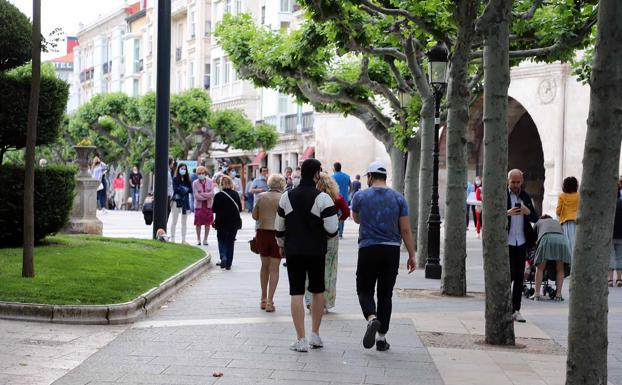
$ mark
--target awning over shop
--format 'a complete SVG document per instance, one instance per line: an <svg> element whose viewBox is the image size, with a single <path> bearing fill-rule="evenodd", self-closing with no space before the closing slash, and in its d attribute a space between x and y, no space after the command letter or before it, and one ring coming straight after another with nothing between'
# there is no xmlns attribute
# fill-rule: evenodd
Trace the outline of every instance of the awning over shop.
<svg viewBox="0 0 622 385"><path fill-rule="evenodd" d="M250 165L253 166L258 166L262 163L261 162L266 155L266 153L265 151L261 151L257 153L257 154Z"/></svg>
<svg viewBox="0 0 622 385"><path fill-rule="evenodd" d="M313 146L308 146L304 151L302 155L299 158L299 162L303 162L305 160L313 157L315 153L315 147Z"/></svg>

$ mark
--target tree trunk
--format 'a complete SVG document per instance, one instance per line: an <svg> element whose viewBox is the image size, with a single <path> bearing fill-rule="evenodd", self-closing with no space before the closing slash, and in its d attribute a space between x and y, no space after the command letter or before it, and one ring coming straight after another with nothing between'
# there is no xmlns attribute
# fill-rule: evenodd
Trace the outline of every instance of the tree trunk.
<svg viewBox="0 0 622 385"><path fill-rule="evenodd" d="M509 63L509 26L511 18L512 0L490 0L486 7L477 27L484 35L484 120L483 215L483 244L486 304L485 309L485 337L487 343L495 345L514 345L515 340L512 316L512 307L510 289L510 275L507 236L507 188L506 175L508 159L507 98L507 92L510 80Z"/></svg>
<svg viewBox="0 0 622 385"><path fill-rule="evenodd" d="M474 22L476 18L479 1L475 0L461 0L458 5L455 16L459 24L457 45L452 56L448 94L448 119L446 148L447 158L447 178L445 224L444 253L444 263L442 283L442 294L454 296L466 296L466 225L465 220L466 184L467 180L465 155L466 149L466 129L469 119L469 104L470 94L467 82L468 74L468 59L474 34Z"/></svg>
<svg viewBox="0 0 622 385"><path fill-rule="evenodd" d="M618 0L601 0L599 4L598 25L594 62L592 70L589 117L584 153L578 224L572 264L571 289L569 319L566 385L584 384L607 385L608 309L607 269L611 249L611 242L617 192L616 185L622 137L622 101L620 97L622 93L622 31L618 23L622 18L622 3Z"/></svg>
<svg viewBox="0 0 622 385"><path fill-rule="evenodd" d="M27 125L27 133L25 159L24 196L23 221L23 260L22 277L35 277L34 260L34 216L35 148L36 141L40 86L41 48L41 0L33 0L33 18L32 41L32 68L31 87Z"/></svg>
<svg viewBox="0 0 622 385"><path fill-rule="evenodd" d="M420 152L419 150L421 145L419 135L409 140L405 180L405 197L409 207L409 217L415 248L416 251L418 248L418 215L419 193Z"/></svg>
<svg viewBox="0 0 622 385"><path fill-rule="evenodd" d="M417 266L421 268L425 267L428 255L428 219L430 211L432 192L433 165L434 131L434 96L423 100L421 112L421 120L420 135L421 139L420 154L419 193L418 225L417 228L418 232L417 243L418 247Z"/></svg>
<svg viewBox="0 0 622 385"><path fill-rule="evenodd" d="M392 188L400 193L404 193L405 175L405 155L403 151L395 146L391 145L388 150L391 162L392 178Z"/></svg>

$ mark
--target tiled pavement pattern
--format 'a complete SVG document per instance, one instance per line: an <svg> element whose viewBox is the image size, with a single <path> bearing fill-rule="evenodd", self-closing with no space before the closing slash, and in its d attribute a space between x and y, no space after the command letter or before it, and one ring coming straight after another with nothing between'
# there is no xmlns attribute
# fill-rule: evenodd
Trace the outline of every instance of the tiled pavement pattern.
<svg viewBox="0 0 622 385"><path fill-rule="evenodd" d="M276 300L277 313L269 314L259 310L258 258L248 251L247 241L252 237L252 222L246 216L245 229L240 233L233 270L212 269L179 293L155 315L134 325L55 383L60 385L117 383L136 384L416 384L564 384L565 356L524 353L515 350L490 351L423 346L415 331L481 335L483 331L483 301L479 296L463 299L428 296L394 296L394 317L388 339L392 346L388 353L362 349L361 339L365 324L360 313L354 287L356 227L352 221L347 221L345 239L340 245L337 307L326 317L321 330L326 348L305 353L292 353L286 348L295 336L289 317L286 270L281 268L281 279ZM49 370L46 366L56 354L33 356L33 370L15 363L27 357L20 353L20 345L14 341L14 350L0 343L0 358L15 356L11 362L0 359L0 384L48 384L83 360L85 356L77 356L59 369ZM517 326L517 335L535 338L552 338L563 347L567 345L567 303L535 302L524 300L523 312L529 322ZM612 384L622 384L622 305L622 289L613 289L610 295L609 329L610 333L609 379ZM150 229L141 224L139 214L110 212L101 216L105 224L105 235L150 237ZM483 292L481 244L472 231L468 235L468 273L469 291ZM124 327L84 327L0 322L0 338L5 341L7 324L18 333L21 327L38 328L43 334L47 329L65 327L67 331L96 335L107 332L109 337L102 346ZM396 287L406 289L438 289L439 281L424 280L421 270L409 276L402 269ZM216 256L215 234L211 234L209 250ZM223 372L222 378L212 377L212 372ZM91 346L79 351L90 352L98 348ZM193 239L190 225L188 241ZM21 376L6 377L10 372ZM80 344L80 338L71 343Z"/></svg>

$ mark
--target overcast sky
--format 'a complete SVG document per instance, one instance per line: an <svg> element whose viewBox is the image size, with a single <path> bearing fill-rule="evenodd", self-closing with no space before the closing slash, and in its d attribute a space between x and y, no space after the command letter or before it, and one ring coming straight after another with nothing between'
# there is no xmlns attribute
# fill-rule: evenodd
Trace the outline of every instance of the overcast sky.
<svg viewBox="0 0 622 385"><path fill-rule="evenodd" d="M97 20L100 16L104 16L112 12L122 6L126 0L41 0L42 14L42 32L43 36L48 36L53 29L60 27L63 29L64 35L75 36L79 28L79 23L83 23L87 25ZM9 0L9 2L14 4L25 14L30 18L32 17L32 0ZM43 54L44 60L54 57L61 56L65 53L65 43L63 42L58 46L59 52L53 53Z"/></svg>

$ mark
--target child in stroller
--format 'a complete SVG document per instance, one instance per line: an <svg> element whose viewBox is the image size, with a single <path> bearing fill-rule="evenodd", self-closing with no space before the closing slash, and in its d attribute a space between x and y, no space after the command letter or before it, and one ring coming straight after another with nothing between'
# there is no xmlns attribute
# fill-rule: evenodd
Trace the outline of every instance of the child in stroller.
<svg viewBox="0 0 622 385"><path fill-rule="evenodd" d="M532 300L540 300L541 293L540 288L542 287L544 296L548 295L552 299L556 301L563 301L562 290L564 278L568 276L570 271L571 254L567 238L564 236L562 228L558 221L552 218L548 215L543 215L535 225L538 236L537 247L529 252L526 269L526 278L529 289L525 284L524 294ZM549 279L554 279L556 284L554 290L548 283Z"/></svg>

